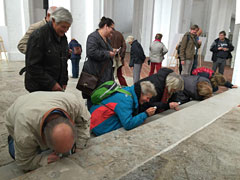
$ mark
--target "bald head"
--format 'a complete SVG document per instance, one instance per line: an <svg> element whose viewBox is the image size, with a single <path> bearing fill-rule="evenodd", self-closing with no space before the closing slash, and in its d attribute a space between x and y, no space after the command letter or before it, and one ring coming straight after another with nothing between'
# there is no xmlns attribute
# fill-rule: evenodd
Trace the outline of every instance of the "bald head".
<svg viewBox="0 0 240 180"><path fill-rule="evenodd" d="M50 18L51 14L58 8L56 6L53 6L49 7L49 9L47 11L46 21L49 22L50 20Z"/></svg>
<svg viewBox="0 0 240 180"><path fill-rule="evenodd" d="M49 148L50 148L56 152L57 153L64 153L70 151L74 144L75 140L75 130L73 126L70 121L66 118L59 116L58 118L51 120L48 122L44 130L45 140Z"/></svg>

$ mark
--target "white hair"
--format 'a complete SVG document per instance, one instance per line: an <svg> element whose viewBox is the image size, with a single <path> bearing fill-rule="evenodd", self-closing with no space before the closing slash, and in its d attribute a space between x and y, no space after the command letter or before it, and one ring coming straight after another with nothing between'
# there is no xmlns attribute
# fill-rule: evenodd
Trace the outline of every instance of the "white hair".
<svg viewBox="0 0 240 180"><path fill-rule="evenodd" d="M50 18L51 22L53 18L57 24L61 22L66 22L70 24L72 24L73 19L71 13L66 9L62 7L58 7L51 15Z"/></svg>
<svg viewBox="0 0 240 180"><path fill-rule="evenodd" d="M134 37L132 36L128 36L126 40L127 43L132 42L134 41Z"/></svg>
<svg viewBox="0 0 240 180"><path fill-rule="evenodd" d="M184 82L180 75L179 75L174 72L173 72L169 74L166 79L166 85L168 89L169 94L173 88L175 90L177 91L185 89L184 88Z"/></svg>
<svg viewBox="0 0 240 180"><path fill-rule="evenodd" d="M151 94L152 96L156 96L157 94L154 84L153 84L149 81L144 81L140 83L141 91L141 93L145 94L143 95Z"/></svg>

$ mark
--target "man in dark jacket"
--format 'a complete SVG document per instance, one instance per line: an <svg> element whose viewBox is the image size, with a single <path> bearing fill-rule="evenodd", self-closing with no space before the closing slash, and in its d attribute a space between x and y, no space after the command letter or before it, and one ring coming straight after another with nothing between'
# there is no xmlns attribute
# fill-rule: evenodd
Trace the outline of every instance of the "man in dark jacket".
<svg viewBox="0 0 240 180"><path fill-rule="evenodd" d="M133 36L128 36L127 40L126 41L131 45L130 56L130 62L129 66L132 67L133 67L133 80L135 84L140 78L140 76L142 65L144 62L146 58L145 54L144 53L143 49L140 43L136 40L135 41Z"/></svg>
<svg viewBox="0 0 240 180"><path fill-rule="evenodd" d="M233 45L232 44L229 39L226 38L226 33L225 31L221 31L219 34L219 38L216 39L211 46L210 51L214 52L213 53L212 58L213 63L213 67L212 68L214 72L216 72L218 66L219 70L219 73L224 74L224 68L226 64L226 60L232 57L231 53L234 49Z"/></svg>
<svg viewBox="0 0 240 180"><path fill-rule="evenodd" d="M68 45L67 38L65 35L71 25L72 21L72 16L70 12L65 8L59 7L51 14L51 21L45 25L38 29L32 33L28 42L26 56L26 66L25 83L25 87L29 92L40 91L62 91L66 88L68 79L67 62L69 54L68 49Z"/></svg>

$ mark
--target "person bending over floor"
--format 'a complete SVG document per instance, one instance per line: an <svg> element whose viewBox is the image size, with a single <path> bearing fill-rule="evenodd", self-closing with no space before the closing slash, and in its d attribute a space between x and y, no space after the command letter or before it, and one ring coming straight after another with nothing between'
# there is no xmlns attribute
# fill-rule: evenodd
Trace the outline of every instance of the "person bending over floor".
<svg viewBox="0 0 240 180"><path fill-rule="evenodd" d="M94 134L98 136L123 127L127 130L130 130L142 124L146 118L154 114L156 109L153 107L148 108L145 112L138 114L138 108L139 104L142 104L149 101L151 98L157 94L154 85L150 82L146 81L129 87L122 88L131 93L131 96L118 92L107 98L102 101L100 105L93 105L90 110L91 115L90 124L90 129Z"/></svg>
<svg viewBox="0 0 240 180"><path fill-rule="evenodd" d="M218 73L214 73L214 71L208 68L204 67L199 67L201 68L198 68L194 70L193 69L192 75L196 75L208 78L210 81L213 89L213 93L214 92L218 91L218 86L224 86L228 88L236 88L239 86L231 84L228 80L227 82L226 80L222 74Z"/></svg>
<svg viewBox="0 0 240 180"><path fill-rule="evenodd" d="M182 76L182 77L184 81L184 89L183 91L179 91L173 94L171 98L170 97L170 101L176 102L180 102L182 104L188 102L192 100L196 100L200 101L208 98L212 96L212 91L213 93L212 87L210 82L207 78L199 76Z"/></svg>
<svg viewBox="0 0 240 180"><path fill-rule="evenodd" d="M140 112L144 111L150 107L156 106L157 108L156 113L157 113L161 112L170 108L171 109L179 110L179 104L176 102L168 102L169 99L174 92L181 90L183 90L184 86L184 84L183 80L180 75L176 74L173 70L166 68L161 68L157 73L143 79L136 83L135 84L135 85L139 85L141 83L145 81L149 81L153 83L155 87L157 92L157 96L153 97L150 101L143 104L139 107Z"/></svg>
<svg viewBox="0 0 240 180"><path fill-rule="evenodd" d="M87 110L79 97L73 94L60 92L35 92L26 95L20 96L7 111L5 117L5 122L9 135L8 140L9 148L9 152L12 158L16 160L16 164L23 170L26 171L33 170L41 166L57 161L60 157L56 154L69 152L75 145L75 135L77 130L78 139L76 140L77 148L84 148L89 137L89 129L88 122L90 118L89 112Z"/></svg>

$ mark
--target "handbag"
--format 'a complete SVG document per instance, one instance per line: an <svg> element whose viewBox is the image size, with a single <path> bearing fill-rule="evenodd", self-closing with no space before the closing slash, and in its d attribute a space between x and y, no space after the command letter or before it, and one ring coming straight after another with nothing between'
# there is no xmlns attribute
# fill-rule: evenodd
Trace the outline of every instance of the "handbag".
<svg viewBox="0 0 240 180"><path fill-rule="evenodd" d="M82 91L82 93L87 95L90 96L93 91L96 87L98 82L98 78L97 77L93 75L82 71L76 87L78 90Z"/></svg>
<svg viewBox="0 0 240 180"><path fill-rule="evenodd" d="M108 64L109 63L106 63L101 70L99 77L96 77L96 76L83 71L82 71L76 87L78 90L82 91L82 94L84 94L90 97L92 93L96 88L98 84L98 82L102 75L105 69Z"/></svg>

